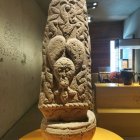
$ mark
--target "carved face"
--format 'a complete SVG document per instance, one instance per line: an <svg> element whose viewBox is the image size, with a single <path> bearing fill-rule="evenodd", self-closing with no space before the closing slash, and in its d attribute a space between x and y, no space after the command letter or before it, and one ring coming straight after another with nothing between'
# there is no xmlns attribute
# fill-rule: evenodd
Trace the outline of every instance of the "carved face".
<svg viewBox="0 0 140 140"><path fill-rule="evenodd" d="M65 88L69 86L70 82L73 77L75 73L75 67L72 61L69 59L65 57L62 57L56 61L54 65L54 72L57 79L59 83L59 85L61 88Z"/></svg>

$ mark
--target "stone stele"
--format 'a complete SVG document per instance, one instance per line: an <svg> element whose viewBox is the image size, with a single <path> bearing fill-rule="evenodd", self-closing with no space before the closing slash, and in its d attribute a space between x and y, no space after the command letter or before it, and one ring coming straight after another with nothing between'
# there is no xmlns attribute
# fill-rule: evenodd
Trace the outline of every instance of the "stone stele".
<svg viewBox="0 0 140 140"><path fill-rule="evenodd" d="M94 94L91 83L91 69L90 46L90 41L88 24L87 19L87 15L86 0L52 0L49 7L47 24L46 24L44 36L42 54L43 58L43 62L41 80L41 86L39 102L39 107L44 117L41 124L41 127L43 135L46 140L90 140L95 130L96 126L96 120L95 116L93 112L94 104Z"/></svg>

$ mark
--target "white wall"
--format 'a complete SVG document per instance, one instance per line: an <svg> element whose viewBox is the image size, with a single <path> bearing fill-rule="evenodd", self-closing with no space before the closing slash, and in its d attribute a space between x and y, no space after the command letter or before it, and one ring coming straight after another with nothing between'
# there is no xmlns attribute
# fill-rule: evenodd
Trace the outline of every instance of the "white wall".
<svg viewBox="0 0 140 140"><path fill-rule="evenodd" d="M140 8L134 12L129 18L125 20L124 25L124 30L123 37L124 39L130 37L132 37L132 35L135 35L136 38L140 38Z"/></svg>
<svg viewBox="0 0 140 140"><path fill-rule="evenodd" d="M39 95L40 77L42 59L41 58L41 49L42 45L43 33L45 26L46 18L39 7L34 0L0 0L0 137L28 110L37 100Z"/></svg>

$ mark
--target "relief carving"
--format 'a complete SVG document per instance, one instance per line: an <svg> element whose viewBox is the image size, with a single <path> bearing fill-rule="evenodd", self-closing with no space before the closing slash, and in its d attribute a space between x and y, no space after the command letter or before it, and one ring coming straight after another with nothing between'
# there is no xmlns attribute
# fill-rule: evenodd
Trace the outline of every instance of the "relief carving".
<svg viewBox="0 0 140 140"><path fill-rule="evenodd" d="M47 121L53 121L57 122L62 121L62 122L79 121L84 121L88 118L87 113L88 110L92 110L94 105L93 98L93 92L91 82L91 71L90 48L88 27L87 16L87 11L85 3L85 0L52 0L50 4L48 17L47 24L45 28L44 36L42 53L43 59L42 73L41 80L41 90L40 95L39 108L43 114ZM49 126L43 121L42 124L42 128L45 129ZM95 125L95 118L94 117L92 124L90 124L94 129Z"/></svg>

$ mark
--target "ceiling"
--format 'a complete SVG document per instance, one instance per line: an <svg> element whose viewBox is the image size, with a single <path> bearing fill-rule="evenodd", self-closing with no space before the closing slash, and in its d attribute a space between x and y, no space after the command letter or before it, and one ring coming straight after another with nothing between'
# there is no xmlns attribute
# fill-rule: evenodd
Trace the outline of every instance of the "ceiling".
<svg viewBox="0 0 140 140"><path fill-rule="evenodd" d="M127 18L129 16L139 8L140 8L140 0L87 0L87 3L98 2L98 5L96 9L89 8L88 10L89 16L91 16L92 17L94 21L116 21L123 20ZM39 5L41 8L45 13L47 16L48 6L51 1L52 0L36 0Z"/></svg>

